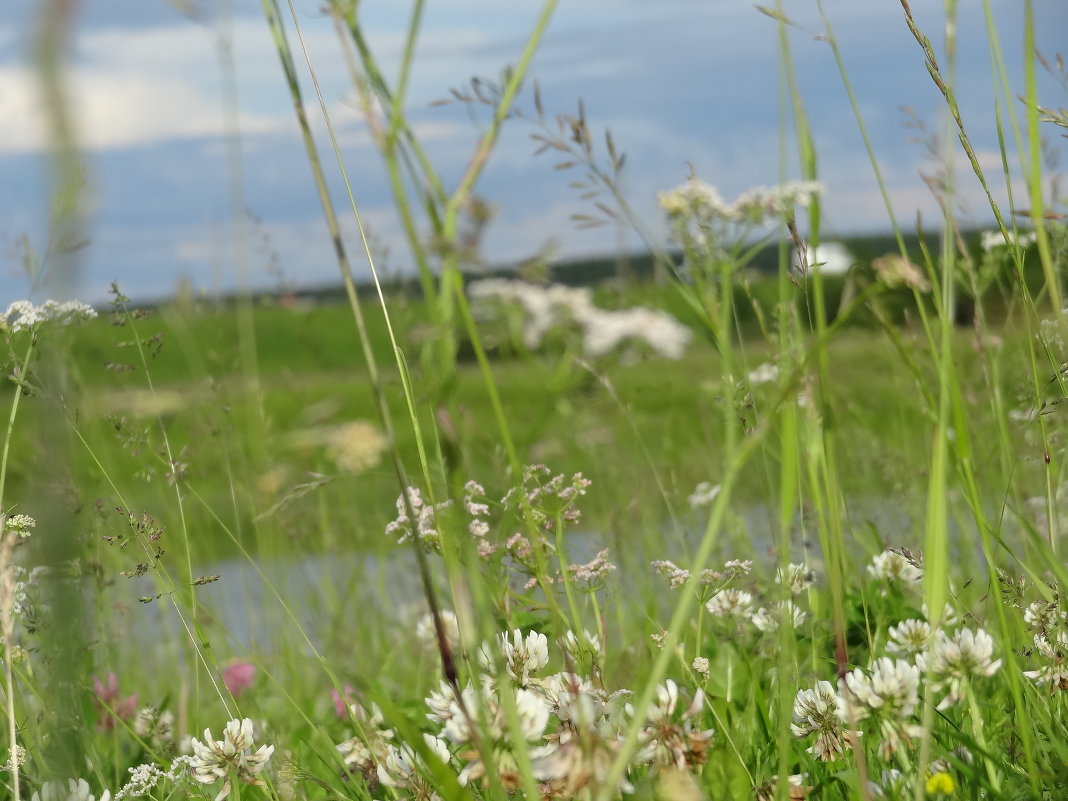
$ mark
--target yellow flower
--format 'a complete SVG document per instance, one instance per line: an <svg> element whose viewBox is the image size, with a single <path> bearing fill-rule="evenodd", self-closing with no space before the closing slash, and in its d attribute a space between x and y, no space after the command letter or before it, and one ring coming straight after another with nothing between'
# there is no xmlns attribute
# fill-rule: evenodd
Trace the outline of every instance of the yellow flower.
<svg viewBox="0 0 1068 801"><path fill-rule="evenodd" d="M949 773L943 772L937 772L929 775L926 781L926 794L931 795L939 794L952 795L955 791L955 784Z"/></svg>

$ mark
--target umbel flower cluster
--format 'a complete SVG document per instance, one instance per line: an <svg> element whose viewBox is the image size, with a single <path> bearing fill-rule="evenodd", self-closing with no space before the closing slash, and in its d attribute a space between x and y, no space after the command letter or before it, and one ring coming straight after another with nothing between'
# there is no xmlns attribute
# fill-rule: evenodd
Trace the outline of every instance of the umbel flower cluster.
<svg viewBox="0 0 1068 801"><path fill-rule="evenodd" d="M645 709L636 709L629 689L609 690L600 683L601 644L597 635L568 633L558 645L564 670L550 671L551 656L548 637L540 632L515 629L483 644L469 661L475 673L463 689L443 681L424 701L430 731L424 732L421 752L396 741L393 729L384 726L379 708L354 704L348 708L358 733L338 745L347 772L365 781L372 792L378 785L404 790L411 799L438 799L427 758L454 771L460 784L486 786L497 782L507 790L522 790L525 775L531 776L542 799L584 797L602 790L610 779L610 768L623 747L626 728L640 715L638 746L628 761L629 772L699 771L707 758L714 731L702 727L706 702L701 689L689 695L670 679L657 687L654 701ZM634 791L626 775L611 789L618 794ZM576 672L580 666L589 667L589 674Z"/></svg>
<svg viewBox="0 0 1068 801"><path fill-rule="evenodd" d="M600 358L618 350L628 343L643 345L659 356L670 359L680 359L693 336L691 330L667 313L643 307L614 310L603 309L596 306L590 289L557 285L543 286L526 282L497 279L487 279L472 284L469 290L470 296L480 302L480 312L485 316L491 312L494 304L518 306L525 314L521 338L525 348L533 350L541 346L549 332L556 329L576 328L581 333L584 353L591 358Z"/></svg>
<svg viewBox="0 0 1068 801"><path fill-rule="evenodd" d="M61 302L47 299L42 305L36 305L27 300L12 302L0 318L0 328L14 333L35 329L45 323L67 324L97 317L96 311L85 303L74 301Z"/></svg>

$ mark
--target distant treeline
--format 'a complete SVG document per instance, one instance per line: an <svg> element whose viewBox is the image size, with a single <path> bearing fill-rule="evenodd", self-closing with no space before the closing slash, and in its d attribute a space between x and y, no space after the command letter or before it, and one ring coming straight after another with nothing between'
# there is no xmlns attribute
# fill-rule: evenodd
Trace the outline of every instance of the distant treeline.
<svg viewBox="0 0 1068 801"><path fill-rule="evenodd" d="M654 256L646 252L616 255L596 256L563 260L545 264L506 265L498 267L465 271L465 280L469 282L489 278L529 278L535 276L540 280L576 287L587 286L594 287L613 280L633 280L639 282L652 279L655 272ZM898 243L892 233L832 238L847 249L857 262L866 263L884 254L898 252ZM750 271L772 274L778 270L779 255L778 244L769 244L758 253L749 266ZM295 290L295 294L302 298L324 302L345 299L341 284ZM412 297L421 295L420 283L416 275L390 278L386 284L390 291ZM920 237L914 233L902 237L911 260L919 262L921 258ZM964 239L971 250L978 250L979 234L977 230L963 233ZM939 245L936 236L929 236L926 243L931 252L939 253ZM362 283L357 288L361 296L375 292L373 285ZM675 263L681 263L681 253L670 253Z"/></svg>

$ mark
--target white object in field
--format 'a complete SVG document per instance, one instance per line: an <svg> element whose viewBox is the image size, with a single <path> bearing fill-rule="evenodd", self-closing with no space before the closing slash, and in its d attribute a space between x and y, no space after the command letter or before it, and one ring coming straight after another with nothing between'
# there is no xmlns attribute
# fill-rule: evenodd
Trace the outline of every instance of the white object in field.
<svg viewBox="0 0 1068 801"><path fill-rule="evenodd" d="M854 257L845 246L837 242L825 242L816 247L807 247L807 264L809 270L816 269L826 275L840 275L848 271L855 261ZM800 272L802 260L796 248L793 257L793 268Z"/></svg>

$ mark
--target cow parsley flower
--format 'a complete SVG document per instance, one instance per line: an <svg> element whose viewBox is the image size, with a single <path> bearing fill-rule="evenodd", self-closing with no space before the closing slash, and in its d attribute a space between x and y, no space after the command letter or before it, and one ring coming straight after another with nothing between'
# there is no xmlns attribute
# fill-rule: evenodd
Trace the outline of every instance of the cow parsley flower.
<svg viewBox="0 0 1068 801"><path fill-rule="evenodd" d="M0 318L0 328L16 333L25 330L35 329L43 324L53 322L63 325L97 317L96 311L86 304L78 301L59 302L54 300L46 300L40 307L27 300L12 302Z"/></svg>
<svg viewBox="0 0 1068 801"><path fill-rule="evenodd" d="M223 779L223 786L214 801L221 801L231 793L233 777L250 785L262 786L264 782L256 777L262 771L274 750L274 746L264 745L254 751L252 719L246 718L242 720L232 719L225 726L222 740L215 740L209 729L205 729L203 743L195 738L191 740L193 758L190 763L193 779L204 784L211 784Z"/></svg>

